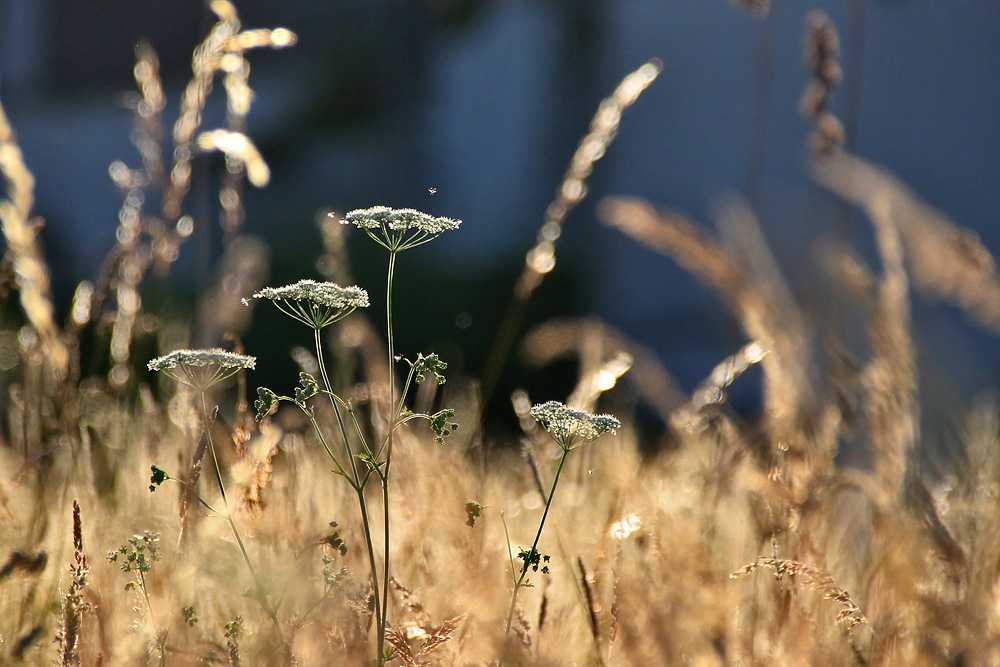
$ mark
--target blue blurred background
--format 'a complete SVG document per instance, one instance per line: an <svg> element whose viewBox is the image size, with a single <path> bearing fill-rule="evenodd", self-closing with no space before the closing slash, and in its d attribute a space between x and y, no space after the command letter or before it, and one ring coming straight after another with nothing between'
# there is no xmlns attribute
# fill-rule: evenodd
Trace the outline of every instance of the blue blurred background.
<svg viewBox="0 0 1000 667"><path fill-rule="evenodd" d="M909 0L775 1L767 18L756 17L723 0L451 0L326 2L245 0L236 3L245 27L288 27L300 37L293 49L252 52L250 85L256 93L248 130L274 173L266 190L247 192L247 232L264 237L272 247L270 285L319 276L314 266L319 247L316 214L382 204L463 219L463 227L402 259L400 336L409 350L444 344L458 370L478 375L518 273L568 161L598 104L626 74L654 56L665 64L661 76L625 114L619 136L594 171L588 198L569 215L557 252L558 263L536 295L523 329L554 315L596 316L655 350L684 390L692 389L717 362L746 342L717 297L673 263L597 222L593 208L603 195L638 195L711 225L722 197L737 193L751 202L783 271L805 304L816 298L819 249L837 228L838 204L809 181L804 156L809 124L798 115L798 101L808 77L801 58L805 16L816 7L827 12L839 28L845 80L835 93L834 110L846 123L850 148L891 170L930 204L979 233L987 248L1000 252L1000 5L994 0ZM106 171L113 159L140 165L129 139L132 118L120 100L132 88L135 44L146 39L159 53L172 123L193 50L215 18L199 0L0 0L0 94L36 181L37 212L48 221L43 235L61 305L80 279L92 279L111 245L121 200ZM914 307L922 386L934 397L925 418L1000 382L1000 346L994 336L969 325L960 311L916 297ZM352 239L355 276L377 299L384 257ZM514 360L499 387L529 386L538 400L572 385L552 386ZM860 249L871 245L868 222L854 215L848 232ZM205 128L222 126L224 97L217 89L206 113ZM193 261L174 278L195 290L205 266ZM419 303L424 289L440 290L443 299ZM735 397L752 406L752 385ZM192 198L212 196L196 182Z"/></svg>

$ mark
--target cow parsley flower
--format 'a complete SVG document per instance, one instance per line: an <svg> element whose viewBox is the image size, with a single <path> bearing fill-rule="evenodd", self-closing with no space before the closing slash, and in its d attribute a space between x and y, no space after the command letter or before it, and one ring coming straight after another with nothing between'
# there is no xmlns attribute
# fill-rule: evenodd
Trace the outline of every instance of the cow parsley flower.
<svg viewBox="0 0 1000 667"><path fill-rule="evenodd" d="M210 349L180 349L149 361L147 366L150 371L160 371L181 383L200 391L205 391L210 387L244 369L255 369L256 357L224 351L218 347Z"/></svg>
<svg viewBox="0 0 1000 667"><path fill-rule="evenodd" d="M551 401L531 407L530 415L543 427L564 450L568 451L593 440L608 432L614 433L622 425L617 419L609 415L594 415L584 411L568 407L559 402Z"/></svg>
<svg viewBox="0 0 1000 667"><path fill-rule="evenodd" d="M341 220L341 224L352 224L362 229L375 241L393 253L421 245L435 238L445 231L457 229L462 221L443 217L437 217L412 209L393 209L382 205L369 208L351 211Z"/></svg>
<svg viewBox="0 0 1000 667"><path fill-rule="evenodd" d="M293 284L280 287L266 287L252 296L256 299L264 298L270 300L284 313L314 329L318 330L341 319L360 307L368 307L369 303L367 291L357 286L343 287L331 282L318 282L306 279Z"/></svg>

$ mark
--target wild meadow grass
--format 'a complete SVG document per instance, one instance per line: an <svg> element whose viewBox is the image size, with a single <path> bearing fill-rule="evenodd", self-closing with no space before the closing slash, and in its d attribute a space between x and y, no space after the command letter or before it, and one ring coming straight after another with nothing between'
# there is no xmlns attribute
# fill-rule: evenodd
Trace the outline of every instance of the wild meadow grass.
<svg viewBox="0 0 1000 667"><path fill-rule="evenodd" d="M954 302L994 331L1000 318L1000 288L992 257L973 235L933 210L890 173L843 149L845 133L828 106L840 77L836 30L818 13L808 17L806 58L814 77L801 104L815 128L808 155L816 183L860 208L872 224L880 265L871 268L850 248L829 249L830 301L855 314L866 339L860 346L796 298L777 270L752 210L740 202L723 211L728 239L677 213L634 198L606 198L597 206L602 222L673 259L719 293L747 341L720 361L691 395L680 392L654 354L600 321L562 319L520 332L524 306L556 265L556 246L570 210L586 195L586 180L618 132L623 112L658 75L659 63L643 64L603 102L573 158L527 259L482 378L446 378L448 359L395 338L393 284L419 264L396 267L397 255L461 228L455 219L379 205L323 220L325 274L278 287L263 285L260 248L242 231L242 184L265 185L270 171L245 131L250 98L246 51L295 43L288 30L244 30L231 3L213 0L217 21L198 49L172 133L159 126L165 104L152 46L137 49L136 144L143 166L112 165L111 176L124 195L115 245L96 281L81 281L63 324L53 305L48 266L38 243L31 176L0 106L0 165L6 184L0 214L5 244L3 340L17 345L14 360L0 378L0 663L83 665L1000 665L1000 448L1000 405L985 397L957 415L956 462L932 473L922 467L916 355L908 312L914 289ZM153 311L149 281L166 279L199 221L185 211L192 159L215 149L228 155L220 192L224 276L198 313L220 347L192 348L192 320ZM517 442L492 442L479 423L483 404L515 343L540 365L567 354L578 360L578 383L568 396L531 396L522 388L509 398L522 432ZM300 372L280 386L260 386L258 354L241 343L256 309L273 306L303 325L301 339L267 341L297 362ZM365 235L386 250L386 302L378 314L344 267L344 232ZM762 370L760 414L740 415L727 405L727 392L754 365ZM200 112L218 74L230 109L224 127L204 130ZM636 432L638 401L662 417L664 446L651 449ZM848 468L836 456L848 439L867 453L868 463Z"/></svg>

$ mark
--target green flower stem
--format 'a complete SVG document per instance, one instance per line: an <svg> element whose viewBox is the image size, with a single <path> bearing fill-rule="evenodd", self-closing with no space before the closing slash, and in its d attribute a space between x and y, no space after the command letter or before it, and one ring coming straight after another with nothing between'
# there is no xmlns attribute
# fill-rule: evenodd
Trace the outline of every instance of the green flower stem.
<svg viewBox="0 0 1000 667"><path fill-rule="evenodd" d="M138 569L139 577L139 585L146 603L149 614L150 622L156 635L156 640L159 651L159 665L163 667L165 664L166 630L162 634L157 627L154 617L153 611L147 589L143 569Z"/></svg>
<svg viewBox="0 0 1000 667"><path fill-rule="evenodd" d="M314 332L314 339L318 363L325 388L335 412L344 437L344 442L350 461L355 483L359 485L360 479L353 451L346 433L344 430L342 419L336 402L333 397L333 389L328 376L322 350L321 329L315 327ZM334 460L337 464L343 470L336 458ZM327 452L333 457L328 447Z"/></svg>
<svg viewBox="0 0 1000 667"><path fill-rule="evenodd" d="M352 488L357 489L358 485L354 480L347 476L347 473L330 447L314 415L310 414L306 412L307 417L312 425L315 432L321 444L328 455L333 461L337 468L337 472L341 473L348 481Z"/></svg>
<svg viewBox="0 0 1000 667"><path fill-rule="evenodd" d="M399 414L394 412L390 416L388 427L388 442L384 469L380 475L383 494L384 536L382 607L382 616L379 620L378 635L378 660L381 665L384 660L384 646L387 621L390 555L389 487L388 483L393 447L393 434ZM392 291L396 252L390 250L387 274L387 287L386 302L389 386L390 392L389 409L393 410L395 406L395 382L394 365L395 361L394 342L394 331L392 317Z"/></svg>
<svg viewBox="0 0 1000 667"><path fill-rule="evenodd" d="M373 591L375 591L374 597L376 618L380 618L380 602L377 593L379 589L377 563L374 551L371 527L364 491L365 482L363 481L357 483L346 476L346 472L339 463L329 447L323 434L314 416L310 415L309 418L322 445L338 467L344 474L352 488L357 494L362 517L364 533L371 571ZM344 426L338 411L337 415L343 432ZM345 441L347 436L344 430Z"/></svg>
<svg viewBox="0 0 1000 667"><path fill-rule="evenodd" d="M398 426L417 416L413 415L405 418L401 418L407 393L411 385L415 372L412 365L399 398L398 405L394 406L392 414L393 418L390 429L379 448L378 452L372 456L378 460L384 451L386 453L391 435Z"/></svg>
<svg viewBox="0 0 1000 667"><path fill-rule="evenodd" d="M524 560L524 564L519 577L515 582L510 607L507 618L505 630L505 637L509 635L516 604L517 595L527 574L530 564L531 558L534 553L540 538L554 495L565 461L570 449L564 447L562 453L541 521L532 546Z"/></svg>
<svg viewBox="0 0 1000 667"><path fill-rule="evenodd" d="M339 398L333 393L322 354L322 349L320 329L314 329L318 363L325 386L326 392L334 409L344 442L351 461L351 468L354 476L354 480L349 480L350 484L357 494L362 519L366 545L369 559L375 604L374 611L376 618L381 618L380 603L378 596L379 586L377 566L377 562L374 551L370 521L364 492L367 476L362 480L357 469L357 465L338 403ZM340 470L346 477L346 472L328 445L314 416L310 415L310 420L324 448Z"/></svg>
<svg viewBox="0 0 1000 667"><path fill-rule="evenodd" d="M201 391L201 397L202 409L206 432L206 436L213 462L227 520L237 542L244 560L251 574L257 592L259 596L258 602L270 618L275 627L279 640L284 643L276 611L271 608L264 597L263 590L244 543L235 523L230 509L218 459L211 433L211 424L209 420L205 392Z"/></svg>
<svg viewBox="0 0 1000 667"><path fill-rule="evenodd" d="M365 449L365 453L375 461L381 453L382 449L380 449L377 455L372 452L365 439L363 430L352 407L341 399L335 396L335 398L343 409L345 409L350 416L356 432ZM347 437L345 428L343 432L343 437Z"/></svg>

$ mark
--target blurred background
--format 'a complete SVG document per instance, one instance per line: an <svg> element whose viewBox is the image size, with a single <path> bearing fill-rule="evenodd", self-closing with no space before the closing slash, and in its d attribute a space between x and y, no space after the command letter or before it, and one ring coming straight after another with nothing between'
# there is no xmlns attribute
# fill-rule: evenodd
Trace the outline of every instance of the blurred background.
<svg viewBox="0 0 1000 667"><path fill-rule="evenodd" d="M846 124L848 148L891 170L928 203L977 233L992 252L1000 252L1000 47L1000 5L994 0L861 0L821 1L775 0L767 16L757 16L723 0L379 0L336 2L243 0L236 3L245 27L287 27L299 36L294 48L250 52L250 84L256 94L247 129L273 171L267 189L246 191L246 232L264 239L270 249L268 285L321 277L315 266L322 245L318 223L326 213L376 205L409 207L464 220L462 229L401 257L397 287L397 346L408 354L436 349L459 374L478 377L546 209L598 103L629 73L653 57L663 61L663 73L624 115L618 137L594 169L587 198L570 213L557 248L557 264L534 296L520 331L556 316L597 317L654 351L684 391L692 390L718 362L747 342L717 296L671 262L598 222L594 207L604 195L637 195L711 225L722 202L736 194L750 203L783 271L806 308L822 299L821 253L838 233L870 256L871 228L862 215L850 215L809 180L805 154L810 124L798 114L798 101L809 76L801 60L806 14L817 7L829 13L840 33L844 81L834 94L834 110ZM63 314L78 281L94 278L113 243L121 197L107 173L112 160L139 167L123 95L131 91L136 44L145 40L158 52L168 103L164 121L173 123L194 48L216 19L200 0L0 0L0 94L36 182L36 212L47 220L43 238ZM946 430L953 406L1000 382L1000 347L996 337L969 324L958 310L915 296L914 313L926 421ZM187 206L204 233L171 275L178 288L195 296L206 289L218 255L216 156L202 156ZM520 363L516 346L497 388L492 410L503 423L511 388L525 386L536 400L565 397L572 387L572 364L541 370ZM357 233L349 235L353 276L377 304L383 296L385 254ZM273 342L281 318L259 310L246 343L248 353L272 357L278 386L295 366ZM223 125L225 98L217 89L206 110L205 129ZM756 382L746 380L735 387L736 406L752 411Z"/></svg>

